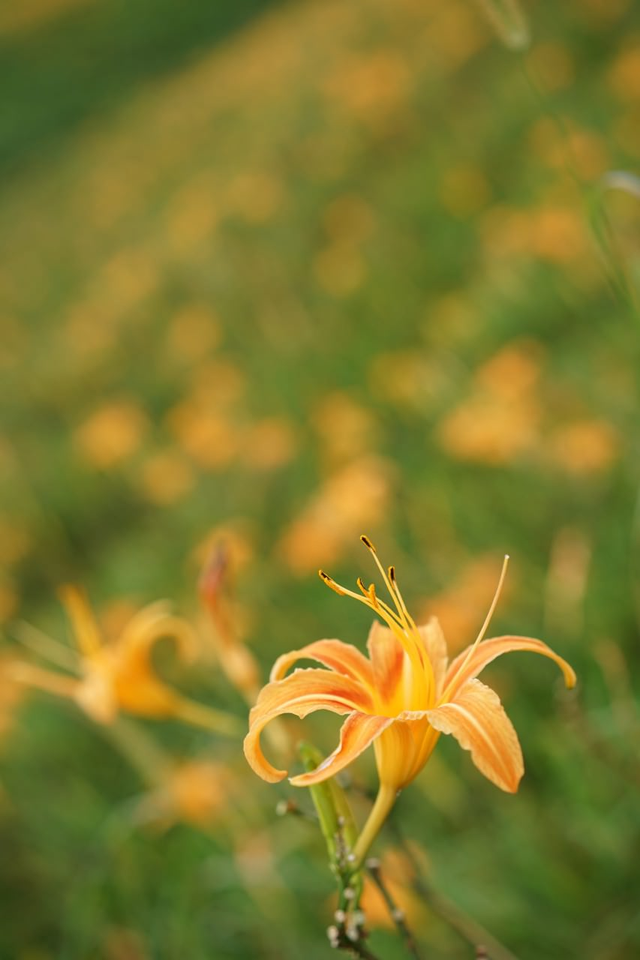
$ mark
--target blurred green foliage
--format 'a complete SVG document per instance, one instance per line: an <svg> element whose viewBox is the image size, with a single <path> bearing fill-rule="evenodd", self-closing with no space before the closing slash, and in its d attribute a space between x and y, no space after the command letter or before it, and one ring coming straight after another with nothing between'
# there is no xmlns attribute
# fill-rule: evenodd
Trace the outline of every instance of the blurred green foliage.
<svg viewBox="0 0 640 960"><path fill-rule="evenodd" d="M318 565L347 581L368 570L357 536L366 530L397 570L416 616L438 612L454 648L472 640L490 600L504 551L513 555L510 582L491 631L540 635L575 665L581 681L577 697L566 697L550 665L513 656L491 676L521 737L528 772L516 797L499 794L444 737L421 778L401 797L396 815L404 834L426 851L430 882L524 959L630 960L640 949L638 854L638 542L633 525L638 486L638 329L627 305L614 295L588 226L588 198L607 169L634 169L640 155L638 11L625 0L530 5L531 51L519 56L502 47L474 3L428 0L219 4L29 0L18 23L0 16L4 110L0 139L0 327L0 616L11 644L23 619L61 639L67 635L54 591L67 579L83 583L114 630L131 608L165 595L197 618L196 579L210 543L225 535L235 560L239 621L265 672L278 654L324 635L363 644L369 624L363 611L325 590L314 575ZM175 757L214 756L245 796L203 830L179 823L157 830L139 820L139 797L149 789L113 742L69 705L34 694L2 732L0 832L0 958L23 960L325 957L332 884L319 831L303 820L275 818L276 799L304 793L259 783L245 767L238 745L150 722L145 731ZM435 912L410 900L409 917L429 956L464 958L473 951ZM637 200L617 196L609 209L619 255L633 275L638 263ZM196 696L244 715L241 698L211 664L176 679ZM304 722L304 735L331 750L338 724L321 717ZM386 959L403 956L389 930L372 934L371 947ZM374 784L366 761L353 774L355 786ZM368 801L352 790L360 820Z"/></svg>

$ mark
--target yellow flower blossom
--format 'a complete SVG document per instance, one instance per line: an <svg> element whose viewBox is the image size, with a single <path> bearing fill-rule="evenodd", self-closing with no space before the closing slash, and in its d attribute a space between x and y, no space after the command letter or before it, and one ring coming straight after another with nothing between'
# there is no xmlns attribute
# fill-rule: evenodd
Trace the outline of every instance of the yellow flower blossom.
<svg viewBox="0 0 640 960"><path fill-rule="evenodd" d="M26 661L17 661L12 665L11 673L14 680L74 701L96 723L111 724L121 712L152 718L175 718L219 732L236 733L236 724L232 717L187 698L167 684L156 674L151 657L156 642L165 636L173 638L179 655L184 662L194 659L197 648L196 640L187 622L171 613L165 601L148 605L134 615L114 641L104 643L99 626L83 592L74 587L68 586L61 590L61 598L71 623L80 656L69 659L67 649L45 638L39 647L56 655L55 659L69 667L76 675L63 674Z"/></svg>
<svg viewBox="0 0 640 960"><path fill-rule="evenodd" d="M337 749L315 770L290 778L295 786L309 786L337 774L373 743L380 782L379 794L354 851L354 867L360 864L395 801L398 791L410 783L425 765L441 733L452 734L484 775L506 792L516 792L524 767L519 741L496 693L476 678L482 669L497 657L513 649L539 653L553 659L562 670L568 688L576 684L574 669L540 640L514 635L483 640L506 574L507 557L491 607L476 641L448 664L446 640L435 617L424 626L416 626L399 591L393 566L385 571L369 538L361 538L372 554L392 600L391 606L379 597L373 584L367 587L358 579L359 594L339 585L321 570L321 579L340 595L353 597L373 610L385 624L374 623L367 641L369 659L353 646L337 640L321 640L279 657L250 715L250 728L244 744L246 758L256 773L271 783L285 778L287 772L273 767L265 758L259 744L261 730L280 714L291 713L301 718L318 709L346 715ZM314 659L329 669L298 669L288 676L288 669L299 659Z"/></svg>

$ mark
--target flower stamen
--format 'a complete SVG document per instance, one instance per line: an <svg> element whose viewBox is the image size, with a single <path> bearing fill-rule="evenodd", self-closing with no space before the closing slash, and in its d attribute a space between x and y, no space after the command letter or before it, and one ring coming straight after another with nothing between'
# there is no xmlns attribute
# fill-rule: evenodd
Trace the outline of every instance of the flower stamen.
<svg viewBox="0 0 640 960"><path fill-rule="evenodd" d="M485 636L496 608L499 599L502 591L510 558L508 554L505 554L498 583L491 603L483 624L477 637L473 644L469 646L467 653L456 674L462 673L467 665L474 652ZM444 703L449 697L455 683L454 677L440 699L440 703Z"/></svg>
<svg viewBox="0 0 640 960"><path fill-rule="evenodd" d="M401 627L406 634L413 637L415 649L418 655L418 660L423 669L426 681L426 700L431 704L435 689L435 679L431 663L425 654L418 630L414 620L409 613L396 581L395 566L390 566L387 572L378 557L376 548L370 539L365 535L361 535L360 539L370 552L382 576L389 593L397 609L397 619ZM415 657L410 658L415 664Z"/></svg>
<svg viewBox="0 0 640 960"><path fill-rule="evenodd" d="M422 708L433 703L435 691L435 679L432 666L424 649L420 635L414 620L410 615L397 585L394 566L385 570L378 557L375 546L367 536L362 535L360 539L372 555L379 570L396 609L394 610L384 601L379 598L373 583L367 588L360 576L356 581L360 594L353 591L339 584L321 569L318 574L325 584L341 596L348 596L364 604L374 611L392 631L410 660L414 671L414 688L416 692L416 707Z"/></svg>

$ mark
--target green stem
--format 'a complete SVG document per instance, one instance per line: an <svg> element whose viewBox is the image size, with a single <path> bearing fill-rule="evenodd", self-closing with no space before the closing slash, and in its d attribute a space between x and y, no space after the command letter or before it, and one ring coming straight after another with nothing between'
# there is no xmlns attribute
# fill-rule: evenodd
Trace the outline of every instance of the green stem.
<svg viewBox="0 0 640 960"><path fill-rule="evenodd" d="M355 846L354 853L354 860L352 866L354 871L359 870L371 846L388 816L395 802L397 794L397 789L386 784L381 784L373 807Z"/></svg>
<svg viewBox="0 0 640 960"><path fill-rule="evenodd" d="M234 717L224 712L181 696L175 705L174 716L184 722L213 732L235 737L240 736L242 731L239 721Z"/></svg>

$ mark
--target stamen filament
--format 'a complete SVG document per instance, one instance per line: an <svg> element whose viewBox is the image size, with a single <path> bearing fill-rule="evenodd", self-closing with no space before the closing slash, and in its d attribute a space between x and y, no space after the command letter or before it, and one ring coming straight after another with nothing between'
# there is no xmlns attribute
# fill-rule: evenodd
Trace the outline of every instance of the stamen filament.
<svg viewBox="0 0 640 960"><path fill-rule="evenodd" d="M500 596L506 576L508 565L510 559L509 555L505 555L498 583L490 606L480 631L475 641L469 648L465 658L456 672L456 676L460 674L466 667L472 655L485 636ZM455 676L450 682L447 688L443 693L440 699L440 703L444 703L449 697L455 683Z"/></svg>
<svg viewBox="0 0 640 960"><path fill-rule="evenodd" d="M15 681L39 689L57 696L73 698L76 692L78 681L74 678L48 670L27 662L22 661L10 665L8 669L9 676Z"/></svg>
<svg viewBox="0 0 640 960"><path fill-rule="evenodd" d="M408 611L395 580L395 568L391 565L387 573L378 557L376 549L370 539L365 535L361 535L361 540L370 552L382 576L389 593L397 608L400 625L407 634L414 635L414 647L417 652L417 659L426 681L426 688L425 695L427 702L431 702L435 685L435 679L432 666L427 656L425 656L423 648L416 625ZM410 655L415 668L415 656Z"/></svg>
<svg viewBox="0 0 640 960"><path fill-rule="evenodd" d="M384 601L380 600L374 592L373 599L368 592L363 596L339 584L321 569L319 575L325 584L341 596L348 596L362 603L380 616L397 637L403 648L412 659L413 648L408 639L402 623L397 616Z"/></svg>
<svg viewBox="0 0 640 960"><path fill-rule="evenodd" d="M431 706L434 698L435 688L435 679L432 665L425 650L417 627L406 606L396 582L394 567L389 567L388 573L378 558L376 548L368 537L362 535L360 539L372 555L395 607L395 610L377 596L374 583L367 588L360 577L356 582L360 594L342 586L320 569L319 574L324 583L341 596L348 596L359 601L374 611L392 631L410 660L412 668L412 689L416 707Z"/></svg>
<svg viewBox="0 0 640 960"><path fill-rule="evenodd" d="M22 622L17 625L14 638L22 645L46 660L75 674L79 673L77 658L68 646L59 642L26 622Z"/></svg>

